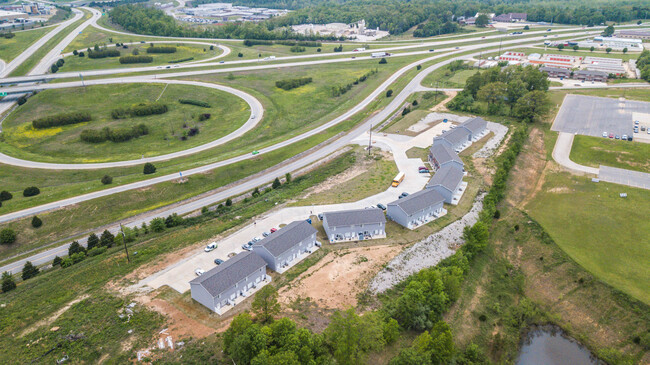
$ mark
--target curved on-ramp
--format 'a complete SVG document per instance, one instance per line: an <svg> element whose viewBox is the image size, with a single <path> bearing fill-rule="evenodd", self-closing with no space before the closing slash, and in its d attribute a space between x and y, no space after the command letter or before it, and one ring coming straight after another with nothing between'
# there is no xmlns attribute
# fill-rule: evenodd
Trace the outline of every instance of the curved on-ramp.
<svg viewBox="0 0 650 365"><path fill-rule="evenodd" d="M95 169L130 166L141 164L148 162L157 162L190 155L196 153L210 149L228 142L240 137L252 129L261 121L264 111L264 109L260 101L251 95L243 91L226 86L215 84L196 81L174 80L162 80L146 78L129 80L129 83L154 83L188 85L211 88L226 92L239 97L245 101L250 107L251 114L247 121L239 128L233 132L225 136L199 146L176 152L157 156L131 160L100 163L76 164L52 163L31 161L20 159L1 153L0 154L0 163L23 167L32 168L63 170L72 170ZM91 80L83 82L73 82L57 84L57 88L74 87L79 87L93 85L119 84L124 82L118 79L111 79L103 80Z"/></svg>

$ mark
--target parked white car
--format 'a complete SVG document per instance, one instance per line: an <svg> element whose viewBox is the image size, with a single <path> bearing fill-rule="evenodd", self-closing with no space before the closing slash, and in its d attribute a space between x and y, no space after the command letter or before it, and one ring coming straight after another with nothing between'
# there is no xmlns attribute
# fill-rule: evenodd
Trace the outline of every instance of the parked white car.
<svg viewBox="0 0 650 365"><path fill-rule="evenodd" d="M200 276L206 272L203 269L199 268L198 267L195 271L196 276Z"/></svg>
<svg viewBox="0 0 650 365"><path fill-rule="evenodd" d="M205 249L204 251L206 252L210 252L217 248L218 246L216 242L211 242L213 243L208 244Z"/></svg>

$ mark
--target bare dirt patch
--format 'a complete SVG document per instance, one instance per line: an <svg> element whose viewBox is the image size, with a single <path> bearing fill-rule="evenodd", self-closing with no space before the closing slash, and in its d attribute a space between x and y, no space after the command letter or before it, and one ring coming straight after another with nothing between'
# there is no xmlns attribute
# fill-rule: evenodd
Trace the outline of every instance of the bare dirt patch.
<svg viewBox="0 0 650 365"><path fill-rule="evenodd" d="M151 298L148 296L139 296L136 300L142 304L155 311L162 314L167 317L166 323L168 330L174 341L179 339L191 337L194 338L203 338L216 332L216 329L209 327L190 317L178 308L165 300L157 298Z"/></svg>
<svg viewBox="0 0 650 365"><path fill-rule="evenodd" d="M85 294L73 300L68 303L63 307L49 317L38 322L33 325L22 332L19 337L21 337L31 333L43 326L46 326L51 324L71 307L75 304L80 302L85 299L89 297L89 295Z"/></svg>
<svg viewBox="0 0 650 365"><path fill-rule="evenodd" d="M445 95L447 95L447 98L445 99L440 103L431 108L430 111L436 111L440 112L441 111L449 111L449 110L446 106L446 104L450 101L457 95L457 91L451 91L449 92L445 92Z"/></svg>
<svg viewBox="0 0 650 365"><path fill-rule="evenodd" d="M365 290L371 278L381 269L382 265L388 261L400 251L400 246L376 246L353 248L328 254L317 264L302 274L289 285L280 292L280 301L287 306L297 298L308 298L322 308L335 309L344 309L357 304L357 295Z"/></svg>

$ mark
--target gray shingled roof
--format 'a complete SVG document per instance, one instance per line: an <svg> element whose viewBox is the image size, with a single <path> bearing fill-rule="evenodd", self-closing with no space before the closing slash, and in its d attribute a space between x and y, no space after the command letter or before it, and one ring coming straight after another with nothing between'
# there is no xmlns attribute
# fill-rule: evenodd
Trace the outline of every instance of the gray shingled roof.
<svg viewBox="0 0 650 365"><path fill-rule="evenodd" d="M326 221L329 227L348 226L355 225L385 223L386 221L385 216L382 210L378 208L373 208L371 209L362 209L331 212L323 213L324 217L324 221Z"/></svg>
<svg viewBox="0 0 650 365"><path fill-rule="evenodd" d="M454 192L462 180L463 176L463 172L457 167L451 165L447 165L440 168L429 181L426 187L429 188L439 185L443 187L452 192Z"/></svg>
<svg viewBox="0 0 650 365"><path fill-rule="evenodd" d="M444 202L445 198L435 190L431 189L425 189L412 194L404 198L396 200L387 205L395 205L402 209L409 216L421 211L434 205L436 205Z"/></svg>
<svg viewBox="0 0 650 365"><path fill-rule="evenodd" d="M232 287L238 282L266 265L266 262L256 253L249 251L245 251L217 266L191 281L190 284L200 284L214 297Z"/></svg>
<svg viewBox="0 0 650 365"><path fill-rule="evenodd" d="M432 155L440 165L450 161L454 161L458 162L462 165L464 164L458 155L457 155L453 149L445 144L437 144L439 145L434 145L430 148L430 152Z"/></svg>
<svg viewBox="0 0 650 365"><path fill-rule="evenodd" d="M444 139L448 141L453 145L458 145L468 141L468 137L470 133L466 129L457 127L453 129L448 131L447 131L440 136L435 138L440 140L440 138Z"/></svg>
<svg viewBox="0 0 650 365"><path fill-rule="evenodd" d="M599 76L606 77L609 75L605 72L599 71L585 70L575 71L575 75L586 75Z"/></svg>
<svg viewBox="0 0 650 365"><path fill-rule="evenodd" d="M487 127L487 122L483 119L479 117L475 117L464 122L459 126L465 128L468 130L473 134L477 134L479 133Z"/></svg>
<svg viewBox="0 0 650 365"><path fill-rule="evenodd" d="M570 70L562 68L554 67L549 67L543 66L545 67L540 67L539 70L545 72L550 72L563 73L570 74Z"/></svg>
<svg viewBox="0 0 650 365"><path fill-rule="evenodd" d="M277 257L318 231L305 220L300 221L295 221L282 228L258 242L253 246L264 246L273 256Z"/></svg>

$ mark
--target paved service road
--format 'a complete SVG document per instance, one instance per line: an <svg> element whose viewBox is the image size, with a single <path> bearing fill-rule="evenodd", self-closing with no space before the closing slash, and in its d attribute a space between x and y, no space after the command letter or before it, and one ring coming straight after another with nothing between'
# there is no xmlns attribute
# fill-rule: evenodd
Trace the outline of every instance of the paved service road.
<svg viewBox="0 0 650 365"><path fill-rule="evenodd" d="M600 165L599 179L603 181L634 187L646 189L650 190L650 173L646 173L642 172L623 169Z"/></svg>
<svg viewBox="0 0 650 365"><path fill-rule="evenodd" d="M633 135L634 113L650 113L650 103L619 98L620 99L568 94L564 100L551 129L555 131L599 137L602 137L603 132L608 134L612 133L616 135Z"/></svg>
<svg viewBox="0 0 650 365"><path fill-rule="evenodd" d="M560 132L553 150L552 155L553 159L560 165L565 167L575 173L585 173L598 175L599 169L578 164L570 160L570 154L574 138L574 134L564 132Z"/></svg>

